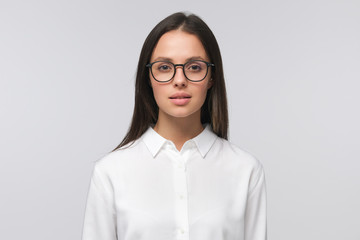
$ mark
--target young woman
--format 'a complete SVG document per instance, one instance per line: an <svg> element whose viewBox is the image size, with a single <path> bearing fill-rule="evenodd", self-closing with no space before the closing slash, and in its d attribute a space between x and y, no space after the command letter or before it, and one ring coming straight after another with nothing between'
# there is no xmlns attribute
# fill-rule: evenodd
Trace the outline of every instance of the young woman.
<svg viewBox="0 0 360 240"><path fill-rule="evenodd" d="M198 16L175 13L161 21L150 33L144 43L139 60L136 81L135 107L132 122L127 134L118 147L95 164L88 195L83 232L83 240L260 240L266 240L266 191L264 171L261 163L251 155L227 141L228 120L226 95L221 56L217 41L208 26Z"/></svg>

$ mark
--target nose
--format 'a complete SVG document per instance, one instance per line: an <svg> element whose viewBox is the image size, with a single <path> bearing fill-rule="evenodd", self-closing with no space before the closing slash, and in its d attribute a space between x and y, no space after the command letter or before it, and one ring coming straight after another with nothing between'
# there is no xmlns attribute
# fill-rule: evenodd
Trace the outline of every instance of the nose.
<svg viewBox="0 0 360 240"><path fill-rule="evenodd" d="M188 83L188 82L184 74L183 69L184 66L176 66L175 69L175 73L173 81L173 85L177 87L186 87Z"/></svg>

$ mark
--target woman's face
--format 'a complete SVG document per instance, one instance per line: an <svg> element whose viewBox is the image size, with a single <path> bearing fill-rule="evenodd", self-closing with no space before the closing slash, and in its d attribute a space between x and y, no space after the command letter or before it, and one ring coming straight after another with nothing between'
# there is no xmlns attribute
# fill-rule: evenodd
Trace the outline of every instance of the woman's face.
<svg viewBox="0 0 360 240"><path fill-rule="evenodd" d="M174 78L170 82L162 83L155 80L149 71L152 88L155 99L159 108L159 117L166 115L181 118L191 116L196 114L200 117L201 108L206 98L207 91L211 86L211 71L210 67L206 78L200 82L192 82L187 80L182 70L182 67L177 67ZM175 64L183 64L190 60L201 60L209 62L209 59L201 42L196 35L190 34L180 30L173 30L162 35L153 51L150 62L153 62L161 60L169 61Z"/></svg>

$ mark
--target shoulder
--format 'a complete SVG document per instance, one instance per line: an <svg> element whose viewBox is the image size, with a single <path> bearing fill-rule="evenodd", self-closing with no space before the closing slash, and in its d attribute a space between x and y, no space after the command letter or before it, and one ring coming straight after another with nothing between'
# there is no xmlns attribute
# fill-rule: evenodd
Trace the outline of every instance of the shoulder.
<svg viewBox="0 0 360 240"><path fill-rule="evenodd" d="M94 168L95 170L100 172L107 173L114 171L115 169L122 168L122 165L126 164L127 162L135 157L142 151L142 143L140 139L138 139L116 150L106 154L101 157L97 160L95 162Z"/></svg>
<svg viewBox="0 0 360 240"><path fill-rule="evenodd" d="M220 154L228 160L234 161L235 163L252 168L253 169L262 169L262 162L253 154L241 147L235 144L228 140L218 137L217 140L217 149L219 153Z"/></svg>

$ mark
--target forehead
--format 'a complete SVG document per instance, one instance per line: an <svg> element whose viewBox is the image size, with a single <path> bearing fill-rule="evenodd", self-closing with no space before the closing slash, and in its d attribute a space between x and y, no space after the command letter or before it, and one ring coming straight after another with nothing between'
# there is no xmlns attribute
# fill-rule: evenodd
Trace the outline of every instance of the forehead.
<svg viewBox="0 0 360 240"><path fill-rule="evenodd" d="M196 35L192 34L179 30L174 30L166 33L162 35L154 49L151 57L151 61L156 61L157 59L166 58L171 60L175 63L181 63L191 58L197 58L208 61L209 60L207 56L206 52L200 40Z"/></svg>

